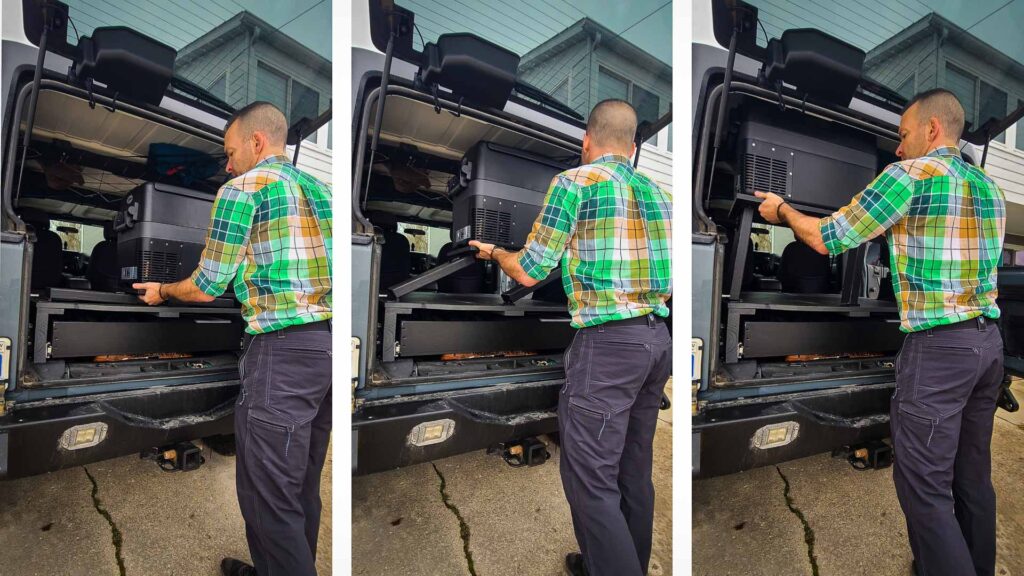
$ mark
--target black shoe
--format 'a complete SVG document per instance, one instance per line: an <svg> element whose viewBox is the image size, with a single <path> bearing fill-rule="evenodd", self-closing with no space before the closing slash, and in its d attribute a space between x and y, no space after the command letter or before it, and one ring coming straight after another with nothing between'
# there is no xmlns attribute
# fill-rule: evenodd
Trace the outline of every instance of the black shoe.
<svg viewBox="0 0 1024 576"><path fill-rule="evenodd" d="M220 568L223 576L256 576L256 571L254 567L242 561L232 558L224 558L221 563Z"/></svg>
<svg viewBox="0 0 1024 576"><path fill-rule="evenodd" d="M566 555L565 562L565 567L566 573L570 576L586 576L587 572L585 568L583 559L581 554L574 552Z"/></svg>

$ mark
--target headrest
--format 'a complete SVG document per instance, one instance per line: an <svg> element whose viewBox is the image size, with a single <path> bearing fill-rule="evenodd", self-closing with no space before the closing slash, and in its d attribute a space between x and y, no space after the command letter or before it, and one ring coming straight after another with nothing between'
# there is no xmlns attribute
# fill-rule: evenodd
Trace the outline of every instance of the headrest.
<svg viewBox="0 0 1024 576"><path fill-rule="evenodd" d="M861 80L865 55L864 51L835 37L816 29L792 29L785 31L780 39L772 39L767 46L768 57L765 67L765 77L772 82L783 82L793 86L813 99L848 106Z"/></svg>

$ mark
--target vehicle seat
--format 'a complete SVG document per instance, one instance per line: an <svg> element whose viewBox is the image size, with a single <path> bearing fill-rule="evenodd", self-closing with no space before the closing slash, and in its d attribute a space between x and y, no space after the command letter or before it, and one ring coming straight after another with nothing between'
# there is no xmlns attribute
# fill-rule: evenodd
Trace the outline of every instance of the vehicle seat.
<svg viewBox="0 0 1024 576"><path fill-rule="evenodd" d="M111 223L107 223L103 229L104 240L96 244L91 253L88 267L86 271L86 276L93 290L116 292L119 288L119 276L116 236Z"/></svg>
<svg viewBox="0 0 1024 576"><path fill-rule="evenodd" d="M36 241L33 247L31 289L40 289L60 286L63 280L63 242L58 234L49 229L50 221L49 217L44 214L34 214L30 217L23 217L28 224L32 225L36 236Z"/></svg>
<svg viewBox="0 0 1024 576"><path fill-rule="evenodd" d="M825 293L829 292L830 261L828 256L820 254L802 242L794 241L787 245L782 254L780 263L779 278L783 292L796 293Z"/></svg>
<svg viewBox="0 0 1024 576"><path fill-rule="evenodd" d="M407 237L399 232L394 228L386 228L381 231L384 241L381 256L380 290L382 291L409 278L411 274L411 254L410 243Z"/></svg>
<svg viewBox="0 0 1024 576"><path fill-rule="evenodd" d="M479 261L474 264L458 271L437 281L438 291L444 293L453 293L462 294L483 292L484 286L484 261ZM448 262L447 254L452 248L452 243L448 242L439 249L437 261L439 265Z"/></svg>

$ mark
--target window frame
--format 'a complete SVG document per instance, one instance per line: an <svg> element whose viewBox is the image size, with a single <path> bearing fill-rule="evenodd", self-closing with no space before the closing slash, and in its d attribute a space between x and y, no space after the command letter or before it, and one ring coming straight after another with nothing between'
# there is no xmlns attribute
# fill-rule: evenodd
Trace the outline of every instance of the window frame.
<svg viewBox="0 0 1024 576"><path fill-rule="evenodd" d="M661 114L660 103L666 96L648 84L632 80L629 75L621 73L613 64L609 64L605 59L600 58L596 64L598 78L594 79L593 89L596 96L597 92L597 85L602 68L611 76L627 84L627 99L632 105L633 99L633 87L637 86L655 96L659 99L659 114ZM672 154L668 147L668 137L667 132L670 128L670 124L642 144L665 154ZM671 93L666 99L671 103Z"/></svg>

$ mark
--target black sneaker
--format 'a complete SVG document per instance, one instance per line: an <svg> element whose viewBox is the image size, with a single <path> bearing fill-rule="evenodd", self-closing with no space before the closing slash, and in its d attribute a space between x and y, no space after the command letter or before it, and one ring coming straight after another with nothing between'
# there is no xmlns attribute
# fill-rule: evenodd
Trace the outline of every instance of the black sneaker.
<svg viewBox="0 0 1024 576"><path fill-rule="evenodd" d="M221 563L220 568L223 576L256 576L256 571L253 566L242 561L232 558L224 558Z"/></svg>
<svg viewBox="0 0 1024 576"><path fill-rule="evenodd" d="M587 572L585 568L583 559L581 554L574 552L566 555L565 562L565 572L570 576L587 576Z"/></svg>

